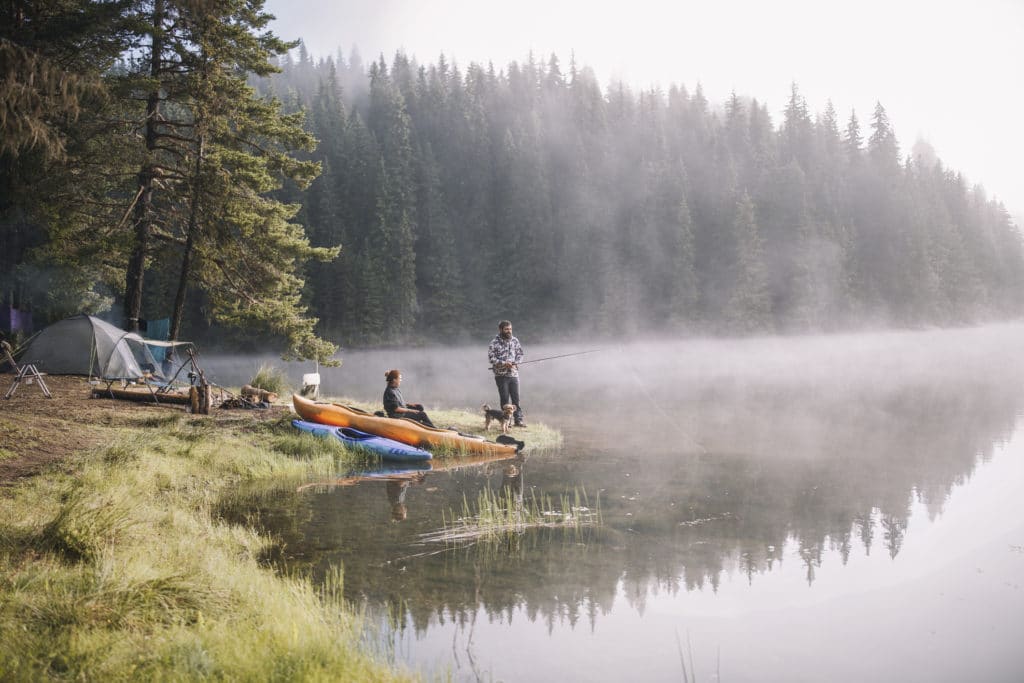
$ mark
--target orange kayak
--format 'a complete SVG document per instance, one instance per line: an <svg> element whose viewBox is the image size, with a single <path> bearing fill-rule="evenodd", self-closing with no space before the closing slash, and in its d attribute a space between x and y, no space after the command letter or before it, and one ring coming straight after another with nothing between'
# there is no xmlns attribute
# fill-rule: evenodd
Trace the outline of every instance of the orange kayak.
<svg viewBox="0 0 1024 683"><path fill-rule="evenodd" d="M348 427L417 447L430 449L443 448L469 453L500 454L514 455L517 451L516 445L501 444L470 435L464 435L454 430L431 428L409 419L379 417L356 408L333 403L314 402L294 393L293 402L296 411L304 420L342 427Z"/></svg>

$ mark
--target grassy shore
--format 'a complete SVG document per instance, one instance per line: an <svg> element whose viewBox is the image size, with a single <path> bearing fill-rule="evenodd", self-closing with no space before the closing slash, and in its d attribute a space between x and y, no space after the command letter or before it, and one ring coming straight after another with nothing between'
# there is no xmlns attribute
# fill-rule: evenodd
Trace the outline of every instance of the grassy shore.
<svg viewBox="0 0 1024 683"><path fill-rule="evenodd" d="M342 570L324 587L316 587L304 578L284 576L261 563L262 554L272 541L255 530L222 522L212 512L227 493L243 482L264 479L303 481L328 476L359 463L361 457L328 440L297 433L290 426L291 415L270 422L225 422L170 410L103 427L105 445L76 453L58 469L25 480L0 494L0 680L72 679L77 680L405 680L413 676L371 656L361 645L361 618L342 598ZM437 411L438 423L482 434L482 421L465 411ZM559 434L538 424L516 435L542 448L558 446Z"/></svg>
<svg viewBox="0 0 1024 683"><path fill-rule="evenodd" d="M0 680L74 679L79 680L397 680L404 676L360 651L360 619L341 599L341 576L324 590L302 579L282 576L259 563L260 554L270 541L255 531L217 521L210 511L223 491L245 480L273 477L301 479L335 472L354 456L331 441L290 433L286 419L247 430L225 429L209 418L194 418L175 412L129 427L112 428L107 446L77 455L71 472L51 472L22 483L0 500Z"/></svg>

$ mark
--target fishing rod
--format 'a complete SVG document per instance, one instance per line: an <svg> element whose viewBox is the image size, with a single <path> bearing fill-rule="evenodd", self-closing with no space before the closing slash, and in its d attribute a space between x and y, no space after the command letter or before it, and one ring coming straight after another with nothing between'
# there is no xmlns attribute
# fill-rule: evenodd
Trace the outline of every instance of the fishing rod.
<svg viewBox="0 0 1024 683"><path fill-rule="evenodd" d="M581 355L602 351L605 349L592 349L594 350L589 350L558 355L542 358L524 361L514 364L519 365L567 357ZM495 365L491 365L490 368L493 369Z"/></svg>

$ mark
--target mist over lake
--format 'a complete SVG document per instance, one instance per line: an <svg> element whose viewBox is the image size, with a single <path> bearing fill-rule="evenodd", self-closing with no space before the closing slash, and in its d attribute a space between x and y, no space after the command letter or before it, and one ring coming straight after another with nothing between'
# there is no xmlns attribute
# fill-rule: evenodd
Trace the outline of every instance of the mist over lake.
<svg viewBox="0 0 1024 683"><path fill-rule="evenodd" d="M1024 603L1019 580L1024 564L1024 529L1017 500L1024 481L1022 325L957 330L732 340L633 341L610 345L533 345L525 328L517 331L530 360L602 347L600 352L522 365L522 404L528 420L561 429L565 444L556 452L527 452L512 469L505 463L426 473L405 494L408 518L394 522L385 481L252 493L238 509L281 538L272 559L288 569L323 576L342 565L346 597L379 616L377 643L384 655L414 669L464 680L681 680L685 669L691 680L1014 680L1024 666L1016 635L1024 624ZM486 339L472 348L345 351L341 368L320 368L323 395L379 402L387 368L402 369L406 397L430 407L475 409L498 398L486 363ZM513 546L447 546L426 540L479 492L511 487L527 500L582 490L601 513L602 525L573 532L528 528ZM203 358L210 377L222 384L244 382L261 360ZM309 363L287 367L296 385Z"/></svg>

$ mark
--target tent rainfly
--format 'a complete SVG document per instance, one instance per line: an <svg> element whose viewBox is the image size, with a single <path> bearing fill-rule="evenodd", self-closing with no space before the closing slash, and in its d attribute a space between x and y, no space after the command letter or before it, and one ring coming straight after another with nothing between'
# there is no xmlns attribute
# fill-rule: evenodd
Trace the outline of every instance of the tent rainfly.
<svg viewBox="0 0 1024 683"><path fill-rule="evenodd" d="M42 330L30 343L21 357L22 361L35 364L48 374L70 374L96 376L108 379L137 379L143 375L143 368L155 370L158 366L146 344L156 344L161 346L176 345L180 343L157 342L147 341L136 333L125 331L95 317L82 314L59 321ZM189 342L179 342L185 345Z"/></svg>

